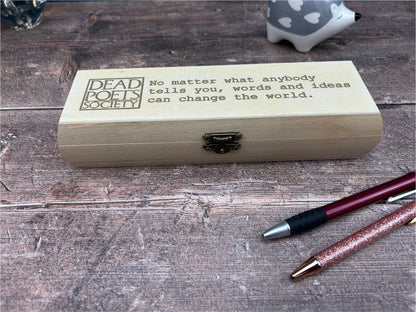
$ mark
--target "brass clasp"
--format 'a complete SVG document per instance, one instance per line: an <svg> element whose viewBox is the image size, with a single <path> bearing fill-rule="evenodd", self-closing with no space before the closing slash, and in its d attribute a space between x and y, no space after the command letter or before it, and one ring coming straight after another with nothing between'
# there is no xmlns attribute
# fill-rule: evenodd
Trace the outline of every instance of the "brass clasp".
<svg viewBox="0 0 416 312"><path fill-rule="evenodd" d="M203 146L204 149L208 151L213 151L216 153L223 154L227 153L231 150L238 150L241 146L241 144L237 142L242 138L242 134L239 132L219 132L215 133L208 133L204 134L202 138L207 142Z"/></svg>

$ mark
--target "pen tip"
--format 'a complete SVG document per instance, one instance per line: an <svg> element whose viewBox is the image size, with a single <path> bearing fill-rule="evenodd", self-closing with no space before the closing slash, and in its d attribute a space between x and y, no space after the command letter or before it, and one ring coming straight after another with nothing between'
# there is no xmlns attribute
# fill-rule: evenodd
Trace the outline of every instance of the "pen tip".
<svg viewBox="0 0 416 312"><path fill-rule="evenodd" d="M291 274L291 278L295 280L304 277L317 273L322 270L322 267L320 263L316 258L312 257L307 261L300 266Z"/></svg>
<svg viewBox="0 0 416 312"><path fill-rule="evenodd" d="M289 224L285 221L278 225L268 230L262 234L262 237L267 240L268 240L290 236L291 233Z"/></svg>

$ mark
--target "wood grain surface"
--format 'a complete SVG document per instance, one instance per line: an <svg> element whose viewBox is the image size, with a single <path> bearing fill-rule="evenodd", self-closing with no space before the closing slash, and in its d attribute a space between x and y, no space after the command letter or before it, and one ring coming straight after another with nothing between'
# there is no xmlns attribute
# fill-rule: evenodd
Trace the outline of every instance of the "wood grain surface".
<svg viewBox="0 0 416 312"><path fill-rule="evenodd" d="M318 275L296 282L290 280L289 273L312 255L410 201L406 199L393 204L378 203L337 219L320 228L298 236L271 242L262 241L260 234L270 226L296 213L325 204L415 170L415 3L411 1L347 1L347 6L363 15L359 22L305 54L297 53L289 43L269 44L265 37L266 2L236 1L132 1L123 3L97 2L48 3L41 26L29 31L18 31L3 25L1 31L1 154L0 217L1 311L411 311L415 310L415 245L414 227L402 227ZM382 140L372 152L362 158L342 160L277 162L82 169L73 167L63 160L57 149L57 132L58 120L74 76L78 69L316 61L323 60L353 60L382 114L384 127Z"/></svg>

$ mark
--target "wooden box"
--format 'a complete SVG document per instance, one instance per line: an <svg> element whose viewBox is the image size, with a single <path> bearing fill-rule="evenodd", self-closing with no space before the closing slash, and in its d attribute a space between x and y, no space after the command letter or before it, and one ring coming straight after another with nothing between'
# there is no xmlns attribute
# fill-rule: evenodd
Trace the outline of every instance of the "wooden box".
<svg viewBox="0 0 416 312"><path fill-rule="evenodd" d="M153 68L97 70L81 70L77 73L59 122L58 140L60 152L66 160L77 166L102 166L266 161L335 159L359 157L369 152L380 140L382 133L382 120L376 105L351 61L323 62Z"/></svg>

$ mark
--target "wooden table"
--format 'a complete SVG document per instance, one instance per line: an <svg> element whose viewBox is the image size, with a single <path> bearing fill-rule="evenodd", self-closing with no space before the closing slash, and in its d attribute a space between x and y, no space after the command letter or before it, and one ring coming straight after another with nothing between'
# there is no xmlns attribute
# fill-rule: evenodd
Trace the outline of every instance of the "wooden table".
<svg viewBox="0 0 416 312"><path fill-rule="evenodd" d="M415 5L412 1L347 1L347 6L363 15L359 22L305 54L297 53L289 43L269 44L265 36L266 1L197 1L135 1L120 3L102 2L48 3L41 26L29 31L18 31L6 26L2 26L1 83L2 88L1 129L1 307L2 311L338 311L415 311L415 228L402 227L318 275L295 282L290 280L289 273L308 257L406 203L410 198L393 204L379 203L337 219L307 234L271 242L262 241L260 234L275 223L296 213L322 205L402 175L415 169ZM316 61L353 60L381 112L384 124L383 139L372 152L360 159L340 160L85 169L73 167L62 159L57 148L57 123L77 69Z"/></svg>

